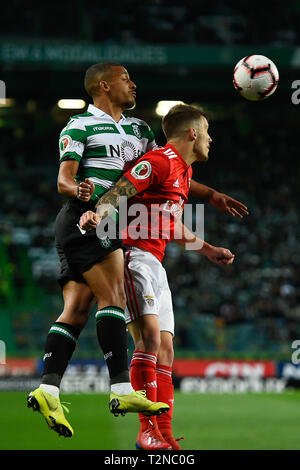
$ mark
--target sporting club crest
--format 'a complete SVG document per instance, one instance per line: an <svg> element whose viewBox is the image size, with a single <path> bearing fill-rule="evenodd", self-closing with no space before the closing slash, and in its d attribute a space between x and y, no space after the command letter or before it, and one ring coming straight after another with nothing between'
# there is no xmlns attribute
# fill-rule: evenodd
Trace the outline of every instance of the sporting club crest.
<svg viewBox="0 0 300 470"><path fill-rule="evenodd" d="M99 239L100 244L103 248L107 249L108 248L112 245L112 243L111 239L107 236L106 237Z"/></svg>
<svg viewBox="0 0 300 470"><path fill-rule="evenodd" d="M132 127L134 133L137 138L140 139L142 138L142 134L140 129L138 125L137 124L133 124Z"/></svg>

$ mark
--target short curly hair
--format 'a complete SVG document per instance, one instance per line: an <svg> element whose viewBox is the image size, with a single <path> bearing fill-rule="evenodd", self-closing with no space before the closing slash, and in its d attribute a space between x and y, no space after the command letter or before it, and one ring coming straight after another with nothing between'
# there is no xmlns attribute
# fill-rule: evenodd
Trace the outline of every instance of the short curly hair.
<svg viewBox="0 0 300 470"><path fill-rule="evenodd" d="M92 97L96 95L97 93L99 82L110 77L111 68L117 66L121 66L120 64L113 62L105 62L101 63L95 64L88 68L85 74L84 85L86 92Z"/></svg>
<svg viewBox="0 0 300 470"><path fill-rule="evenodd" d="M163 118L162 123L162 127L166 137L168 139L179 136L183 132L188 130L188 128L193 126L195 122L199 120L202 117L207 118L206 114L202 108L193 105L183 104L178 104L171 108L167 114Z"/></svg>

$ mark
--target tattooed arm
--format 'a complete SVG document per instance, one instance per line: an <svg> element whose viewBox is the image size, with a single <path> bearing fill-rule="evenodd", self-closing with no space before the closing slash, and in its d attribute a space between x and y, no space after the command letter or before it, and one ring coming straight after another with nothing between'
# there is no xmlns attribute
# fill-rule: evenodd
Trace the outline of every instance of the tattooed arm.
<svg viewBox="0 0 300 470"><path fill-rule="evenodd" d="M97 213L90 211L85 212L80 219L80 228L87 230L96 228L99 223L101 219L113 213L119 206L121 196L129 198L133 196L138 193L138 192L134 185L124 176L122 176L115 185L100 198L96 205Z"/></svg>
<svg viewBox="0 0 300 470"><path fill-rule="evenodd" d="M97 214L90 211L81 216L80 223L81 228L86 229L96 228L102 218L114 213L119 206L121 197L126 197L128 199L139 193L147 190L150 186L154 185L158 188L163 184L170 174L170 159L164 154L159 154L155 151L146 153L147 157L143 156L136 164L121 177L115 185L100 198L96 206Z"/></svg>
<svg viewBox="0 0 300 470"><path fill-rule="evenodd" d="M112 206L115 210L119 205L121 195L122 196L127 196L125 197L130 198L138 192L134 185L124 176L122 176L115 185L100 198L96 205L96 210L99 206L108 205ZM101 214L98 209L97 213Z"/></svg>

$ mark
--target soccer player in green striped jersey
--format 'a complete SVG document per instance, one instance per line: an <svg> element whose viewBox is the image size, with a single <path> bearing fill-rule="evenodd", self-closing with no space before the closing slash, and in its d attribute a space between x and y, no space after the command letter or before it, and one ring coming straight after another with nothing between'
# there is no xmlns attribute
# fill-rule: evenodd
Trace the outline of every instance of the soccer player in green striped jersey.
<svg viewBox="0 0 300 470"><path fill-rule="evenodd" d="M81 183L87 178L95 184L95 189L90 199L96 202L100 196L108 190L133 163L142 155L155 147L154 134L147 124L139 119L120 115L117 122L113 117L94 105L89 105L87 112L71 118L69 122L61 133L59 142L60 152L60 162L73 160L79 164L75 177L76 183ZM133 88L128 99L128 106L134 104L135 92Z"/></svg>
<svg viewBox="0 0 300 470"><path fill-rule="evenodd" d="M155 403L148 400L145 391L134 391L129 379L127 348L127 335L124 311L126 303L124 287L124 260L121 240L105 238L99 240L95 231L86 233L80 229L79 223L80 215L90 209L94 209L97 201L141 155L156 146L153 133L147 124L140 119L124 117L123 111L135 107L136 87L124 66L113 63L91 65L85 76L85 89L94 100L85 113L72 117L61 133L59 141L60 165L58 180L58 191L69 198L57 217L55 227L57 249L61 262L61 283L65 305L64 310L50 330L46 340L43 375L40 387L29 394L27 401L28 406L41 413L50 427L59 434L70 438L73 434L73 430L65 417L59 399L59 386L63 375L74 350L79 335L85 323L94 297L98 305L96 317L97 336L107 364L110 378L111 390L109 407L111 412L116 415L128 412L140 412L150 416L167 412L170 406L164 403Z"/></svg>

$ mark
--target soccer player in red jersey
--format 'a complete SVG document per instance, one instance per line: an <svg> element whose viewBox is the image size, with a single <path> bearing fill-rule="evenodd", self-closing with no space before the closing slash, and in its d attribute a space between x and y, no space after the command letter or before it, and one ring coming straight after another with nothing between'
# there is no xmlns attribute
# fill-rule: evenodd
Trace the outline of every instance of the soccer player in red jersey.
<svg viewBox="0 0 300 470"><path fill-rule="evenodd" d="M140 414L140 429L137 439L137 447L147 450L156 449L181 449L173 436L171 423L174 397L172 379L174 320L171 296L165 271L161 263L165 253L166 244L173 239L183 246L186 242L194 244L194 250L206 256L212 261L222 265L227 265L233 262L234 256L229 250L202 242L185 227L180 220L183 207L187 200L192 176L191 162L196 161L207 161L211 139L208 133L208 122L203 112L193 106L177 105L163 118L163 128L168 141L166 146L149 152L142 157L133 168L125 173L111 190L99 200L97 214L89 211L81 216L80 227L86 230L97 227L102 217L111 214L119 205L121 195L130 198L130 210L137 204L136 209L142 211L138 226L132 220L122 234L123 242L126 246L125 255L125 288L127 296L126 322L135 344L135 349L131 363L131 382L135 389L145 389L149 400L163 400L170 405L170 410L162 417L150 419Z"/></svg>

